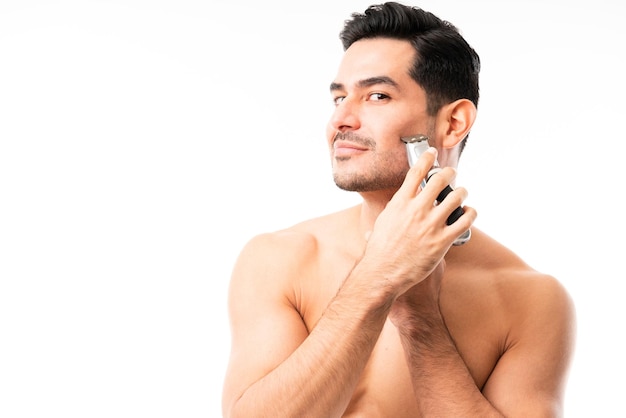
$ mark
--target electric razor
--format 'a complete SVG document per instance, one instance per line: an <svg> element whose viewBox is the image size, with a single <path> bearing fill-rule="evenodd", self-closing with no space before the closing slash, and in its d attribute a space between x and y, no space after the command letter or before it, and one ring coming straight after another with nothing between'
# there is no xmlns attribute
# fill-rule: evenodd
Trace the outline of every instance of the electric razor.
<svg viewBox="0 0 626 418"><path fill-rule="evenodd" d="M407 152L408 162L411 167L416 163L419 158L430 146L427 135L418 134L407 137L402 137L401 139L405 144ZM459 206L454 210L446 220L446 224L450 225L456 221L464 212L463 208ZM434 165L422 181L422 188L425 187L427 181L435 174L441 170L437 160L436 159ZM453 242L453 245L458 246L467 242L471 236L471 230L467 230ZM454 190L448 184L440 193L435 200L439 203L442 202L449 193Z"/></svg>

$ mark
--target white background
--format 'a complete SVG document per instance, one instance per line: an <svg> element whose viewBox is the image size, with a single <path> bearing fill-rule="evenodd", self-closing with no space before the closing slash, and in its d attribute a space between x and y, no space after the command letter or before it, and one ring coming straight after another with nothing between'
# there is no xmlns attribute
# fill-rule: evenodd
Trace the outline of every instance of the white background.
<svg viewBox="0 0 626 418"><path fill-rule="evenodd" d="M276 229L356 203L359 197L334 188L323 131L332 107L328 90L342 52L337 36L344 20L373 2L364 0L299 2L132 0L1 1L0 6L0 415L4 417L219 417L220 391L230 343L225 301L230 271L241 246L256 233ZM478 119L462 159L457 183L470 191L469 203L479 211L478 226L514 250L535 268L558 277L570 291L578 311L578 342L567 393L567 417L616 416L624 413L624 348L624 259L623 154L624 46L626 31L619 1L445 1L426 0L414 3L456 24L481 56L483 68Z"/></svg>

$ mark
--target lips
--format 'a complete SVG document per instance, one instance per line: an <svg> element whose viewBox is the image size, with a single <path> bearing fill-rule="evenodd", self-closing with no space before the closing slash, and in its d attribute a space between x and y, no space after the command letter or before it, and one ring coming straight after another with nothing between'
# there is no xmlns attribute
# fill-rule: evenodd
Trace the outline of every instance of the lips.
<svg viewBox="0 0 626 418"><path fill-rule="evenodd" d="M367 150L367 147L364 146L353 142L342 140L338 140L334 142L333 146L335 150L342 149L350 149L354 150L363 151Z"/></svg>
<svg viewBox="0 0 626 418"><path fill-rule="evenodd" d="M368 148L362 145L353 142L342 140L338 140L333 143L334 155L337 158L343 158L353 156L368 150Z"/></svg>

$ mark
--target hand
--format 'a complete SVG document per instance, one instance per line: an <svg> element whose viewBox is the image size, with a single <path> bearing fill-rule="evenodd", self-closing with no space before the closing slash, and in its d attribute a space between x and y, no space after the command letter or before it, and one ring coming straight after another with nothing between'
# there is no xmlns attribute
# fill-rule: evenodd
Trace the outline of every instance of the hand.
<svg viewBox="0 0 626 418"><path fill-rule="evenodd" d="M435 204L438 194L449 184L453 182L455 171L447 167L432 177L422 190L420 184L436 160L436 150L432 148L423 154L407 174L403 184L378 217L369 237L363 258L391 285L398 296L427 277L441 261L455 239L470 227L477 214L472 208L465 207L465 213L451 225L446 225L446 219L461 204L468 194L464 188L458 188L452 192L439 205Z"/></svg>

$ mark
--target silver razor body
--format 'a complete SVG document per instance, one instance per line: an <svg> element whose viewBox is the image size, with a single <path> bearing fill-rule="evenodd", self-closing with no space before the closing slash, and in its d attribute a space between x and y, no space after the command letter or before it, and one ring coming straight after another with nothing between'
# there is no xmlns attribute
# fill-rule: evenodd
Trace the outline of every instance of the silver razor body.
<svg viewBox="0 0 626 418"><path fill-rule="evenodd" d="M407 151L408 161L410 167L414 166L419 158L423 153L427 151L430 146L428 141L428 137L420 134L408 137L403 137L400 139L404 142ZM438 162L435 162L436 165L433 167L438 167Z"/></svg>

